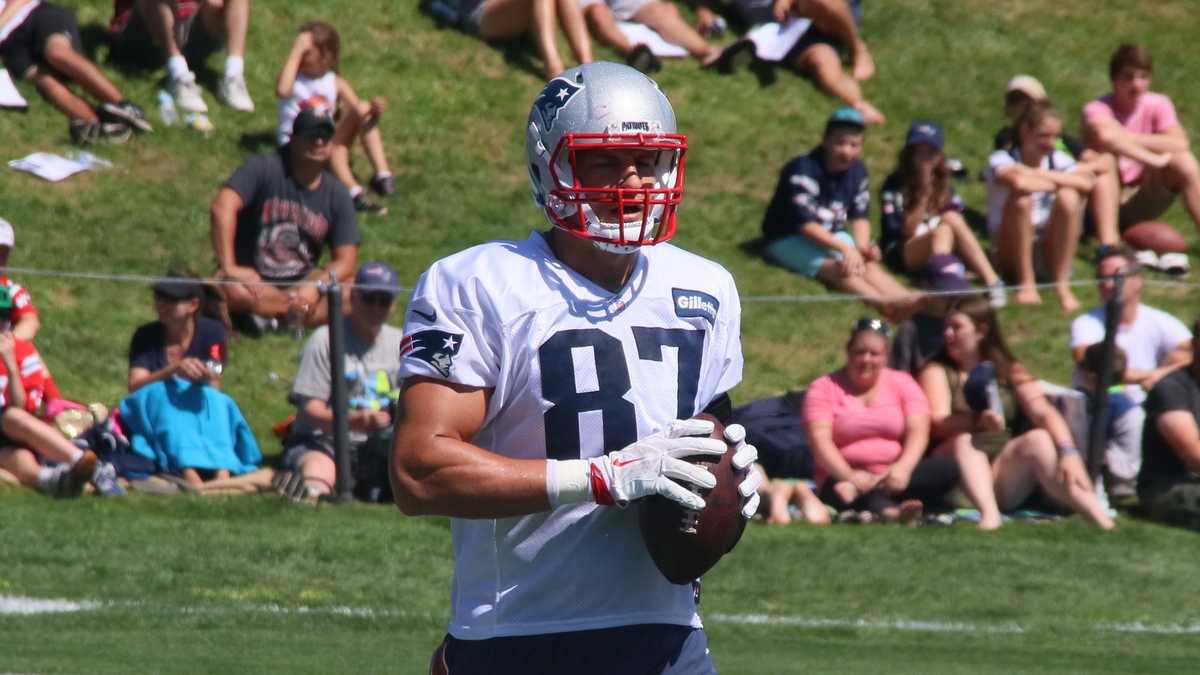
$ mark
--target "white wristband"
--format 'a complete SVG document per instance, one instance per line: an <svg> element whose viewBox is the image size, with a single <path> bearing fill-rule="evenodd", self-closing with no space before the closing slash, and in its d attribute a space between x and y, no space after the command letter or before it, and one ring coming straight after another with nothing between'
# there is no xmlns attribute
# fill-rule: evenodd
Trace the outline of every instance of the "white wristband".
<svg viewBox="0 0 1200 675"><path fill-rule="evenodd" d="M546 471L546 488L551 510L563 505L584 502L593 500L590 477L590 460L547 460Z"/></svg>

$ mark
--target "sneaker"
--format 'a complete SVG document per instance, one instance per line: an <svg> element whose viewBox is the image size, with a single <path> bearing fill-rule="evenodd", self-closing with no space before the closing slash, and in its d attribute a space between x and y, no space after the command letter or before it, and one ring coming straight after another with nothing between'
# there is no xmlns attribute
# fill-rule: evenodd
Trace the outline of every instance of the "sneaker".
<svg viewBox="0 0 1200 675"><path fill-rule="evenodd" d="M100 117L110 122L124 123L141 132L152 132L153 128L147 120L144 111L137 105L127 101L123 101L119 103L105 103L100 106L99 111Z"/></svg>
<svg viewBox="0 0 1200 675"><path fill-rule="evenodd" d="M994 309L999 309L1005 307L1007 303L1006 290L1003 280L998 280L987 286L987 294L990 306Z"/></svg>
<svg viewBox="0 0 1200 675"><path fill-rule="evenodd" d="M1190 267L1188 258L1185 253L1165 253L1158 257L1157 269L1162 272L1171 276L1186 276L1189 272Z"/></svg>
<svg viewBox="0 0 1200 675"><path fill-rule="evenodd" d="M365 190L353 198L353 203L355 210L359 212L380 215L385 215L388 209L383 205L373 201L367 196Z"/></svg>
<svg viewBox="0 0 1200 675"><path fill-rule="evenodd" d="M69 132L72 140L76 145L85 146L99 143L120 144L127 142L132 135L132 130L130 126L122 122L110 122L77 120L69 122Z"/></svg>
<svg viewBox="0 0 1200 675"><path fill-rule="evenodd" d="M753 41L743 38L727 46L716 59L704 66L704 68L716 70L719 74L731 74L742 68L749 66L753 61L756 55L756 47Z"/></svg>
<svg viewBox="0 0 1200 675"><path fill-rule="evenodd" d="M77 462L61 474L57 492L58 497L75 497L81 494L85 486L92 478L96 470L97 462L97 456L90 450L86 450Z"/></svg>
<svg viewBox="0 0 1200 675"><path fill-rule="evenodd" d="M112 464L105 462L98 462L91 480L96 489L98 494L105 497L114 497L123 496L127 493L118 480L116 469Z"/></svg>
<svg viewBox="0 0 1200 675"><path fill-rule="evenodd" d="M188 72L182 76L169 82L168 87L178 109L185 112L206 113L208 109L202 97L201 91L195 80L195 74Z"/></svg>
<svg viewBox="0 0 1200 675"><path fill-rule="evenodd" d="M636 69L644 73L652 73L660 70L662 66L661 62L646 44L640 44L635 46L626 59L627 65Z"/></svg>
<svg viewBox="0 0 1200 675"><path fill-rule="evenodd" d="M227 105L240 112L254 112L255 106L248 92L244 78L240 76L223 78L218 88L218 97Z"/></svg>
<svg viewBox="0 0 1200 675"><path fill-rule="evenodd" d="M381 197L388 197L396 192L394 176L390 175L382 176L376 175L370 182L369 186L371 190Z"/></svg>

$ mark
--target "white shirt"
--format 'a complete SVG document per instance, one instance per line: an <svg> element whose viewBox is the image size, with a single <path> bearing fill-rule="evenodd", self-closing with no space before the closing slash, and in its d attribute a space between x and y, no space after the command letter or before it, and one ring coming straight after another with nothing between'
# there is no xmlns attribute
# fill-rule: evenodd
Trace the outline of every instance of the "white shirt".
<svg viewBox="0 0 1200 675"><path fill-rule="evenodd" d="M543 236L536 232L523 242L489 242L435 262L418 282L409 307L401 350L401 377L424 376L493 390L482 429L471 442L505 457L571 459L595 457L664 428L671 420L694 415L741 380L740 303L732 277L722 266L665 243L641 249L631 280L617 294L605 291L556 259ZM583 503L525 516L494 519L451 519L456 563L449 633L463 639L549 633L648 623L700 626L691 586L670 584L655 567L641 539L636 509Z"/></svg>
<svg viewBox="0 0 1200 675"><path fill-rule="evenodd" d="M284 145L289 141L293 123L300 110L301 103L314 96L319 96L324 99L328 108L332 110L336 108L337 96L336 73L331 70L319 78L309 78L298 72L292 88L292 94L289 98L277 98L278 116L278 127L277 140L279 145Z"/></svg>
<svg viewBox="0 0 1200 675"><path fill-rule="evenodd" d="M1004 206L1011 189L997 179L996 174L1000 169L1020 162L1020 149L1014 149L1012 153L1002 150L998 150L989 155L988 168L985 173L988 197L988 207L987 218L989 237L995 240L1003 218ZM1048 220L1052 210L1055 196L1053 192L1037 192L1032 194L1034 204L1032 218L1033 223L1039 232ZM1056 150L1043 158L1038 168L1045 170L1068 171L1075 167L1076 162L1069 154Z"/></svg>
<svg viewBox="0 0 1200 675"><path fill-rule="evenodd" d="M1163 365L1171 353L1182 343L1190 340L1192 336L1188 328L1178 319L1168 313L1139 303L1134 321L1128 325L1119 323L1115 344L1125 351L1128 368L1136 370L1152 370ZM1072 349L1102 342L1104 337L1105 308L1100 306L1081 315L1072 321L1070 344ZM1146 399L1146 393L1139 385L1126 385L1125 391L1135 403L1141 404ZM1079 386L1080 376L1077 368L1073 378L1074 385Z"/></svg>

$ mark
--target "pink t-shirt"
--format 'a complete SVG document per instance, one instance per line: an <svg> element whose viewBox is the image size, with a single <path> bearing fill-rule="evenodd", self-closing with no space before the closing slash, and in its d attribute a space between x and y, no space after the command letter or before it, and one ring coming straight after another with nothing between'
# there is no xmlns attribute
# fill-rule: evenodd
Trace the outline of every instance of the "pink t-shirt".
<svg viewBox="0 0 1200 675"><path fill-rule="evenodd" d="M901 455L907 417L929 414L930 410L926 395L912 377L906 372L885 368L880 375L879 389L869 408L865 407L848 390L849 384L845 369L820 377L810 385L805 397L803 413L803 422L832 421L832 441L852 468L867 470L877 474L886 471ZM823 483L828 473L818 465L815 478L818 484Z"/></svg>
<svg viewBox="0 0 1200 675"><path fill-rule="evenodd" d="M1170 99L1161 93L1147 92L1140 96L1134 109L1126 115L1119 114L1113 106L1113 95L1108 94L1086 104L1082 110L1085 121L1092 121L1100 119L1114 119L1128 131L1135 134L1157 134L1179 125L1175 109ZM1119 160L1119 167L1122 183L1127 185L1136 183L1144 170L1143 164L1135 160L1122 156Z"/></svg>

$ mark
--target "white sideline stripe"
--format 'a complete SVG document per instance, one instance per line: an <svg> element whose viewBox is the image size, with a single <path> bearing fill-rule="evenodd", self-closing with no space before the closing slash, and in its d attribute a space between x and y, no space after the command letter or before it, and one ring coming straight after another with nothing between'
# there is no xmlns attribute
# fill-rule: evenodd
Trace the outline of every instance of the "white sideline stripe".
<svg viewBox="0 0 1200 675"><path fill-rule="evenodd" d="M0 595L0 616L93 612L132 609L168 614L191 615L273 614L280 615L323 615L358 618L420 618L440 620L440 616L397 609L342 606L315 607L309 606L287 606L274 603L263 604L209 605L179 605L138 601L111 601L47 599L22 596ZM837 619L788 615L712 613L704 617L706 622L712 624L814 628L845 628L910 632L979 634L1025 634L1039 630L1013 623L990 624L986 623L898 619ZM1158 624L1138 622L1103 623L1084 625L1083 628L1097 632L1166 635L1200 635L1200 620L1183 623Z"/></svg>

